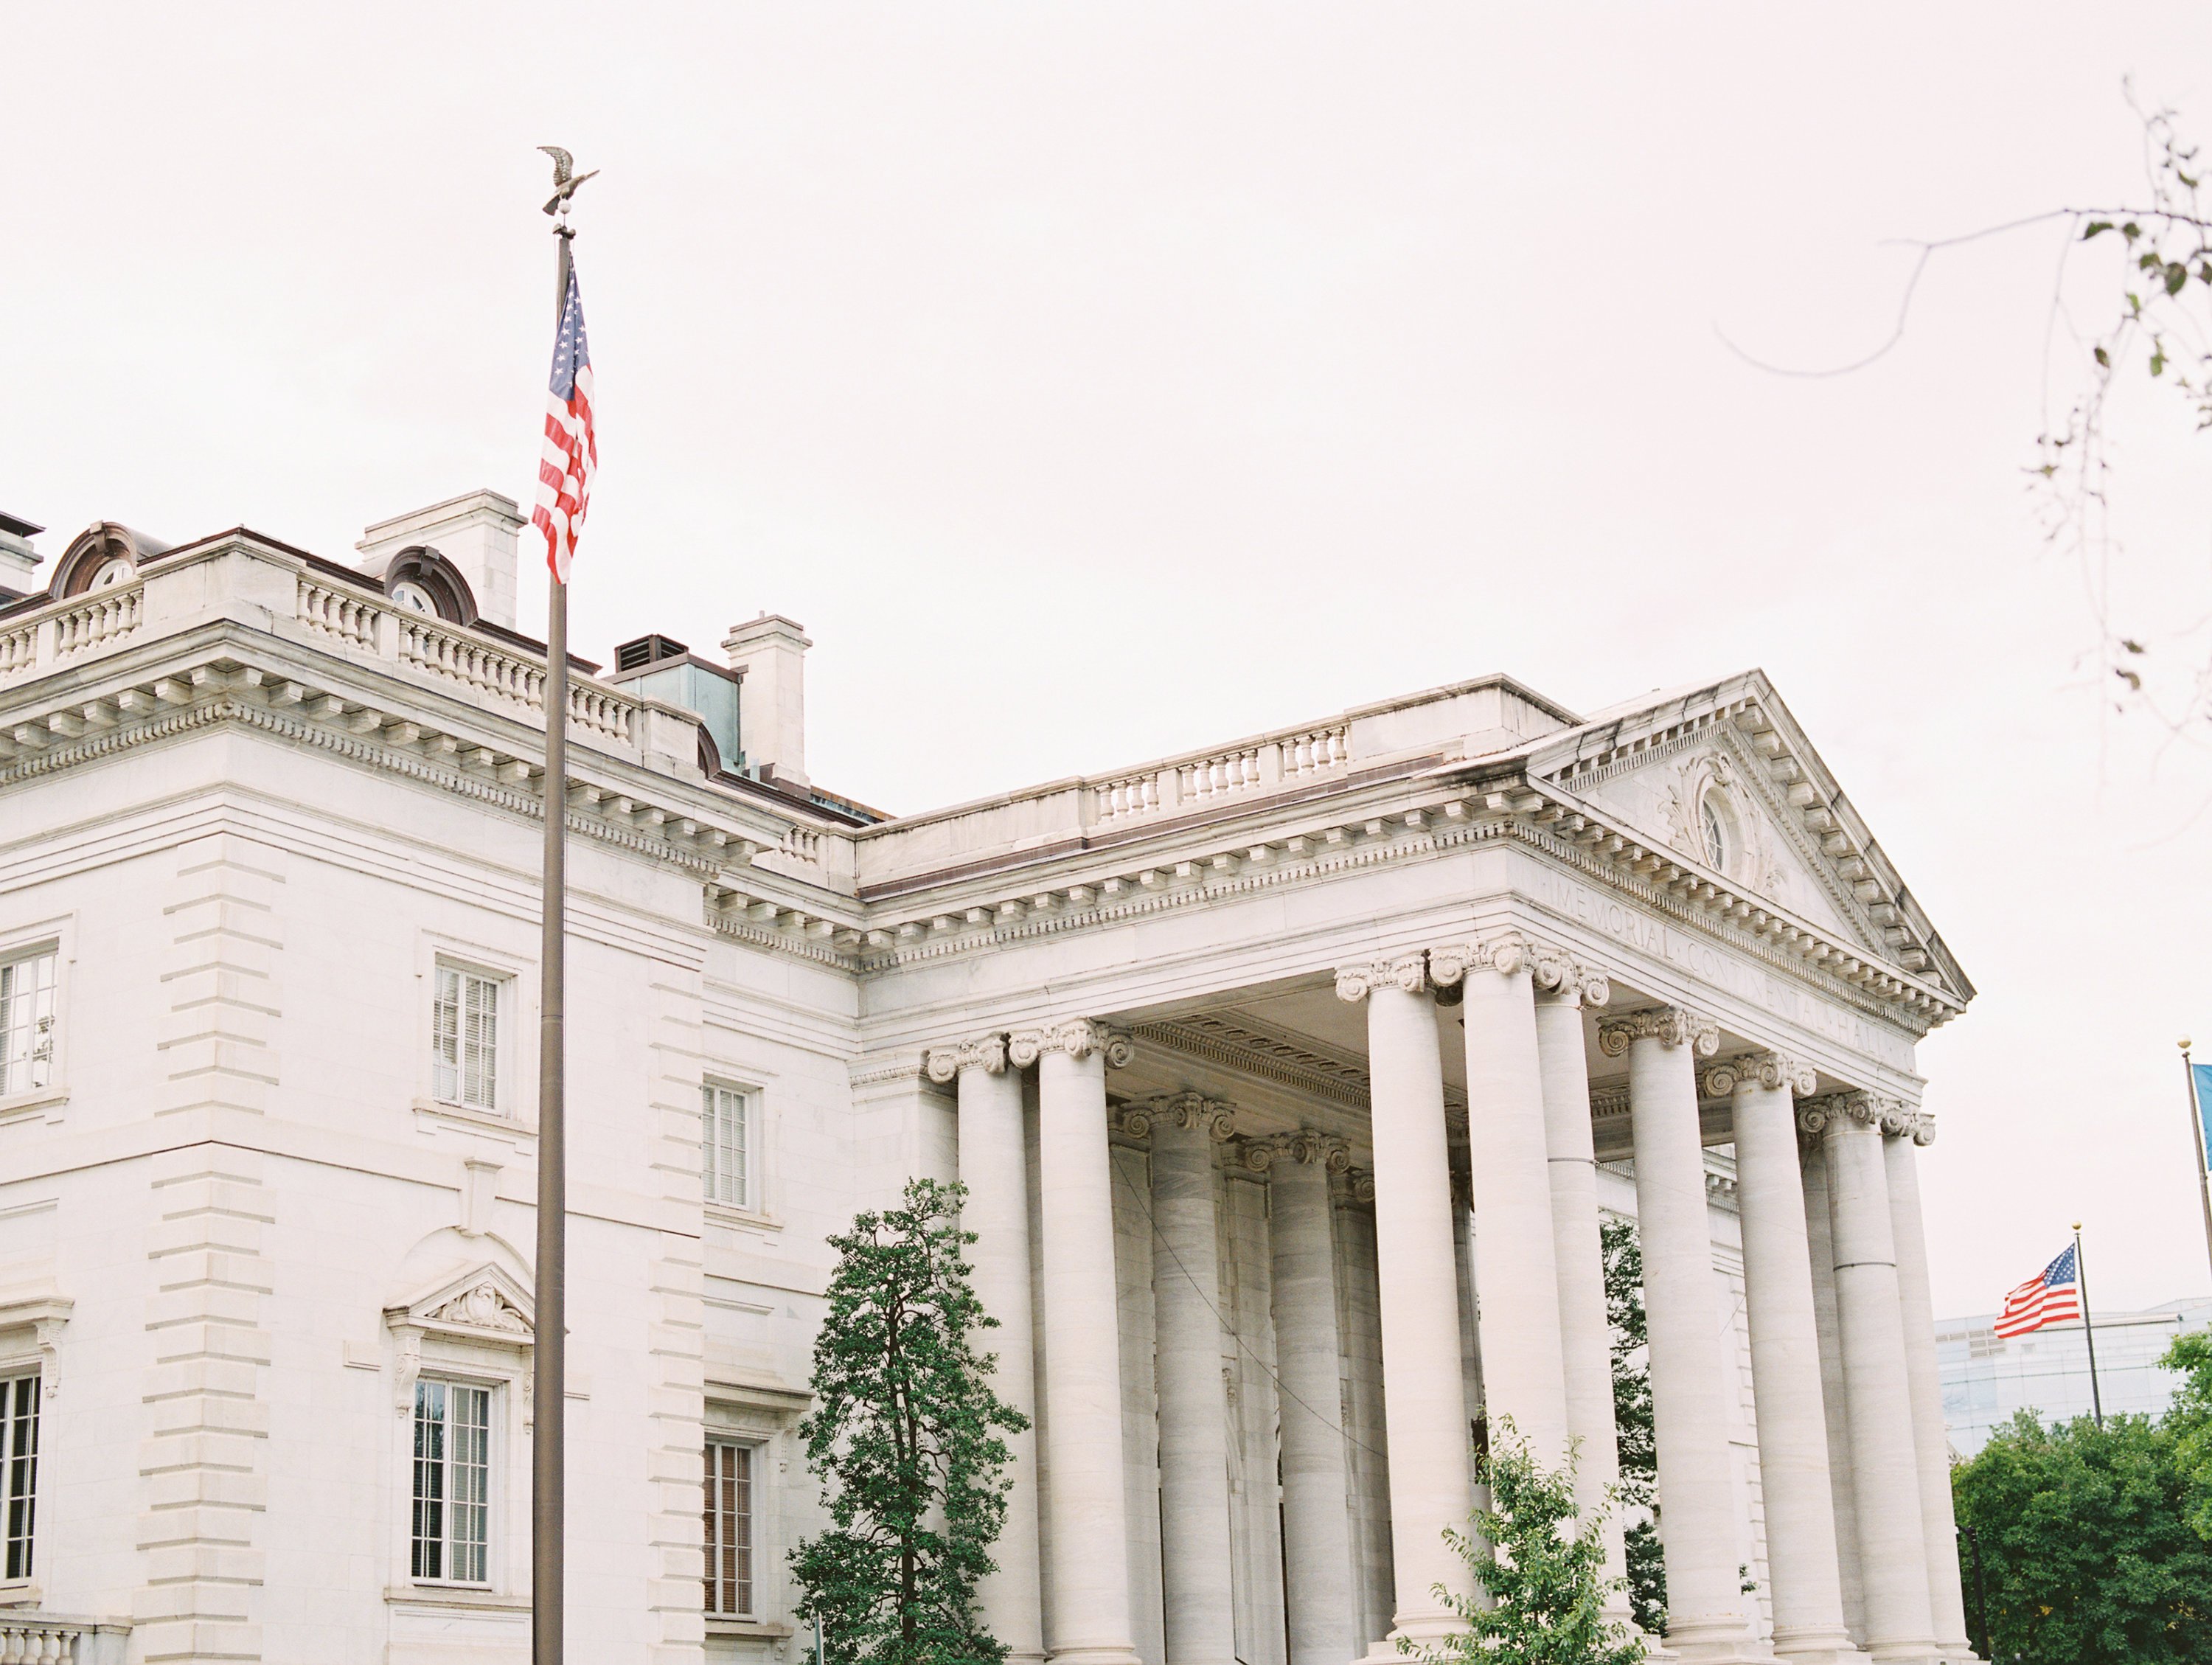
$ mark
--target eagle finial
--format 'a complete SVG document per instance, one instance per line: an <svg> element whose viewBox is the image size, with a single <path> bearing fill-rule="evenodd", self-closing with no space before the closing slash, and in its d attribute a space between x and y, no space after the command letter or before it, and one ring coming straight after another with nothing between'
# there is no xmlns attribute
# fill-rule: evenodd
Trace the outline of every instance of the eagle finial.
<svg viewBox="0 0 2212 1665"><path fill-rule="evenodd" d="M555 194L544 204L543 211L549 216L565 215L575 190L599 171L595 169L581 175L575 175L572 154L557 146L542 145L538 149L551 157L554 167Z"/></svg>

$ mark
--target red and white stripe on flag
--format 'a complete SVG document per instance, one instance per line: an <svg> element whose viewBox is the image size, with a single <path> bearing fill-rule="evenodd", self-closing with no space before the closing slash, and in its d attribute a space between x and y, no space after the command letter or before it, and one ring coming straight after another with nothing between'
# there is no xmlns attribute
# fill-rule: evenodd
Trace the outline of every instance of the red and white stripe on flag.
<svg viewBox="0 0 2212 1665"><path fill-rule="evenodd" d="M597 460L592 404L593 382L577 278L572 265L556 341L539 471L539 486L532 521L547 538L548 563L557 581L566 584L578 537L586 518Z"/></svg>
<svg viewBox="0 0 2212 1665"><path fill-rule="evenodd" d="M2080 1283L2075 1249L2070 1245L2040 1273L2009 1291L1993 1329L1999 1338L2010 1338L2025 1334L2050 1324L2081 1318Z"/></svg>

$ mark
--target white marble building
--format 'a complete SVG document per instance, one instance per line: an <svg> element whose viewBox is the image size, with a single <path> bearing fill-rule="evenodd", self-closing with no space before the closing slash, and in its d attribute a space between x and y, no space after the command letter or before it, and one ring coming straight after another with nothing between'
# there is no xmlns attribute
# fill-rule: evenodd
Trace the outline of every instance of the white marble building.
<svg viewBox="0 0 2212 1665"><path fill-rule="evenodd" d="M1594 1492L1613 1450L1597 1233L1607 1210L1642 1222L1674 1652L1692 1660L1966 1659L1914 1158L1929 1135L1914 1044L1971 997L1962 974L1766 679L1755 671L1584 717L1492 676L1124 770L892 819L812 787L804 764L803 633L773 616L732 629L717 661L648 637L571 698L571 1638L580 1660L799 1660L783 1553L819 1516L794 1437L833 1231L920 1173L964 1180L1004 1394L1031 1412L987 1613L1019 1658L1091 1665L1346 1665L1445 1624L1431 1585L1463 1580L1440 1534L1469 1512L1471 1425L1506 1416L1552 1461L1578 1438ZM0 807L0 1468L7 1490L0 1660L519 1662L526 1646L542 654L514 630L517 516L482 493L377 526L343 563L239 530L173 546L103 525L35 565L27 522L1 524Z"/></svg>

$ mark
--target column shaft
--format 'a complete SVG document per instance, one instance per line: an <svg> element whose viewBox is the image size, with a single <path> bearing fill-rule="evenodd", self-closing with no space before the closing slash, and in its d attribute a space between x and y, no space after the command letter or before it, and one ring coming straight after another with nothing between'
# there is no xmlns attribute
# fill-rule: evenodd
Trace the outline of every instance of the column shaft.
<svg viewBox="0 0 2212 1665"><path fill-rule="evenodd" d="M1152 1118L1151 1164L1165 1656L1169 1665L1234 1665L1236 1649L1228 1467L1227 1410L1224 1388L1212 1109L1201 1101L1184 1100L1166 1107Z"/></svg>
<svg viewBox="0 0 2212 1665"><path fill-rule="evenodd" d="M1318 1139L1304 1134L1275 1164L1270 1177L1274 1319L1280 1389L1280 1453L1289 1665L1342 1665L1363 1650L1364 1639L1355 1638L1351 1531L1334 1255L1326 1153Z"/></svg>
<svg viewBox="0 0 2212 1665"><path fill-rule="evenodd" d="M1056 1046L1038 1056L1040 1093L1039 1169L1051 1529L1052 1660L1073 1665L1136 1665L1129 1610L1115 1243L1103 1056Z"/></svg>
<svg viewBox="0 0 2212 1665"><path fill-rule="evenodd" d="M1932 1621L1939 1649L1947 1661L1972 1657L1966 1629L1949 1468L1949 1449L1942 1406L1914 1137L1910 1132L1884 1139L1885 1169L1888 1185L1919 1486Z"/></svg>
<svg viewBox="0 0 2212 1665"><path fill-rule="evenodd" d="M1535 1009L1568 1432L1578 1443L1577 1504L1585 1516L1607 1507L1607 1492L1619 1480L1617 1437L1586 1049L1579 991L1571 986L1556 994L1538 995ZM1617 1509L1608 1513L1605 1529L1606 1576L1612 1580L1626 1576L1622 1526ZM1608 1616L1620 1622L1629 1614L1625 1591L1608 1597Z"/></svg>
<svg viewBox="0 0 2212 1665"><path fill-rule="evenodd" d="M1546 1119L1531 974L1523 965L1512 970L1470 970L1465 976L1462 1009L1469 1105L1470 1165L1474 1223L1477 1309L1484 1402L1494 1443L1508 1419L1535 1461L1548 1471L1566 1461L1568 1429Z"/></svg>
<svg viewBox="0 0 2212 1665"><path fill-rule="evenodd" d="M1443 1540L1445 1528L1467 1529L1470 1506L1468 1462L1469 1426L1464 1395L1439 1043L1432 1000L1421 984L1418 960L1406 974L1413 992L1394 979L1379 980L1368 998L1377 1250L1396 1612L1393 1635L1425 1642L1457 1631L1457 1619L1433 1593L1436 1586L1465 1593L1470 1585L1467 1567Z"/></svg>
<svg viewBox="0 0 2212 1665"><path fill-rule="evenodd" d="M1030 1418L1035 1410L1031 1267L1022 1083L1019 1073L1006 1067L1001 1043L994 1040L992 1060L964 1063L957 1073L959 1174L967 1192L962 1224L978 1237L970 1250L974 1287L981 1305L999 1326L978 1337L979 1348L997 1357L992 1385L1001 1400ZM979 1585L979 1603L988 1631L1006 1644L1014 1662L1043 1659L1034 1430L1003 1434L1011 1453L1006 1522L992 1553L998 1566Z"/></svg>
<svg viewBox="0 0 2212 1665"><path fill-rule="evenodd" d="M1735 1079L1734 1122L1761 1488L1764 1500L1776 1654L1781 1657L1829 1665L1852 1646L1844 1624L1821 1386L1820 1352L1793 1096L1786 1079L1770 1085L1751 1073ZM1796 1066L1779 1066L1774 1072L1784 1079L1796 1073Z"/></svg>
<svg viewBox="0 0 2212 1665"><path fill-rule="evenodd" d="M1692 1049L1695 1032L1678 1014L1642 1014L1658 1020L1606 1033L1630 1036L1631 1113L1649 1340L1660 1519L1668 1586L1667 1645L1688 1661L1735 1660L1745 1655L1750 1638L1739 1604L1738 1548L1731 1469L1723 1318L1714 1266Z"/></svg>
<svg viewBox="0 0 2212 1665"><path fill-rule="evenodd" d="M1838 1114L1826 1127L1838 1313L1869 1649L1881 1661L1929 1658L1934 1648L1918 1478L1887 1186L1879 1129L1854 1114Z"/></svg>
<svg viewBox="0 0 2212 1665"><path fill-rule="evenodd" d="M1864 1642L1866 1626L1838 1311L1836 1294L1828 1165L1824 1140L1814 1136L1804 1148L1802 1170L1820 1360L1822 1390L1840 1583L1845 1623L1855 1639Z"/></svg>

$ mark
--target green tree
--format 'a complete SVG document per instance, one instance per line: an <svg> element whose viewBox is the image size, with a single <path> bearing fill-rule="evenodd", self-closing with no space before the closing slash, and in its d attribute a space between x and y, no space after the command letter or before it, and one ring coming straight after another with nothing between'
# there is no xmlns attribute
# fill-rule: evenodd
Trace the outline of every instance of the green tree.
<svg viewBox="0 0 2212 1665"><path fill-rule="evenodd" d="M2190 1487L2174 1429L2139 1416L2110 1415L2100 1431L2088 1417L2047 1428L2027 1410L1996 1432L1978 1455L1953 1469L1955 1510L1961 1525L1978 1533L1988 1581L1988 1626L1992 1652L1999 1661L2021 1656L2039 1665L2197 1665L2212 1657L2212 1549L2191 1530L2185 1516ZM1971 1565L1966 1570L1968 1612L1975 1610Z"/></svg>
<svg viewBox="0 0 2212 1665"><path fill-rule="evenodd" d="M1626 1583L1633 1619L1645 1633L1656 1636L1664 1631L1666 1590L1663 1556L1656 1527L1655 1419L1650 1383L1640 1244L1634 1223L1614 1218L1602 1224L1604 1279L1609 1327L1621 1506L1638 1513L1626 1524Z"/></svg>
<svg viewBox="0 0 2212 1665"><path fill-rule="evenodd" d="M1007 1448L997 1431L1018 1431L1027 1421L992 1392L987 1373L994 1360L975 1351L972 1334L994 1324L974 1295L963 1249L976 1239L957 1224L964 1188L920 1179L907 1185L902 1207L859 1214L848 1233L829 1239L839 1255L812 1360L816 1408L798 1425L834 1525L794 1549L789 1561L803 1595L800 1615L822 1619L826 1659L849 1665L999 1665L1006 1646L981 1630L973 1607L976 1583L994 1567L988 1552L1005 1520Z"/></svg>
<svg viewBox="0 0 2212 1665"><path fill-rule="evenodd" d="M1435 1594L1465 1623L1466 1630L1426 1650L1402 1638L1400 1650L1431 1665L1638 1665L1645 1649L1621 1626L1607 1624L1601 1608L1610 1586L1603 1576L1603 1510L1588 1519L1577 1516L1574 1461L1548 1473L1534 1461L1508 1418L1492 1425L1492 1442L1480 1472L1491 1490L1492 1506L1473 1516L1473 1533L1447 1528L1445 1540L1464 1559L1486 1601L1437 1586Z"/></svg>
<svg viewBox="0 0 2212 1665"><path fill-rule="evenodd" d="M2189 1520L2200 1538L2212 1539L2212 1332L2197 1332L2178 1336L2161 1361L2165 1368L2184 1377L2166 1417L2166 1425L2176 1437L2176 1458L2190 1486Z"/></svg>

